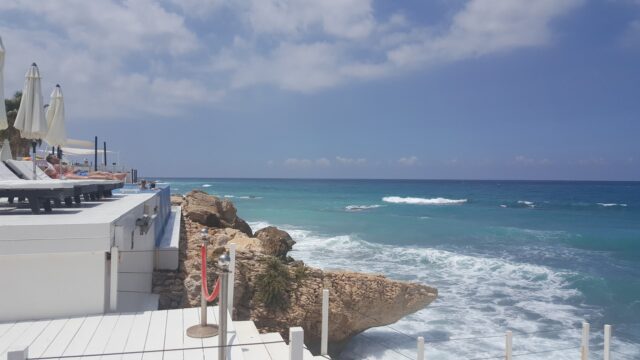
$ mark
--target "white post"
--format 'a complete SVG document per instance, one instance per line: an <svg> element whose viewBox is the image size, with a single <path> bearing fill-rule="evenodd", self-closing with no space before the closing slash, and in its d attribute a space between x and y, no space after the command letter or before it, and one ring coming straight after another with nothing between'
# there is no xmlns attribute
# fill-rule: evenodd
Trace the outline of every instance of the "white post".
<svg viewBox="0 0 640 360"><path fill-rule="evenodd" d="M581 351L581 360L588 360L589 354L589 338L590 324L587 322L583 322L582 325L582 330Z"/></svg>
<svg viewBox="0 0 640 360"><path fill-rule="evenodd" d="M328 332L329 310L329 289L323 289L322 294L322 317L321 340L321 355L328 355Z"/></svg>
<svg viewBox="0 0 640 360"><path fill-rule="evenodd" d="M294 327L290 328L289 335L289 360L303 360L304 329L300 327Z"/></svg>
<svg viewBox="0 0 640 360"><path fill-rule="evenodd" d="M418 337L417 340L417 360L424 360L425 357L424 352L424 338L422 337Z"/></svg>
<svg viewBox="0 0 640 360"><path fill-rule="evenodd" d="M110 306L109 304L110 311L115 312L117 309L118 283L118 277L119 255L119 251L118 247L111 247L110 280Z"/></svg>
<svg viewBox="0 0 640 360"><path fill-rule="evenodd" d="M234 308L234 292L235 276L236 254L236 244L232 242L229 246L230 262L229 266L228 287L228 300L227 305L232 318L233 320Z"/></svg>
<svg viewBox="0 0 640 360"><path fill-rule="evenodd" d="M610 351L611 331L611 325L605 325L604 328L604 360L610 360Z"/></svg>
<svg viewBox="0 0 640 360"><path fill-rule="evenodd" d="M512 333L511 331L507 331L506 334L505 359L508 360L512 360Z"/></svg>
<svg viewBox="0 0 640 360"><path fill-rule="evenodd" d="M28 358L28 346L24 345L20 346L13 346L8 350L6 359L9 360L27 360Z"/></svg>

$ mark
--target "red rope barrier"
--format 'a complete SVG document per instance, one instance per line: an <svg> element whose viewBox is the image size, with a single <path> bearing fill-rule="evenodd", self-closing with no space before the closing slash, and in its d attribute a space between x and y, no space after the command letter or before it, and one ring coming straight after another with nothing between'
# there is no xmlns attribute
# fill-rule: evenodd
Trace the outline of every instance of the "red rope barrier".
<svg viewBox="0 0 640 360"><path fill-rule="evenodd" d="M204 291L204 295L207 301L207 302L211 302L218 297L220 290L220 278L218 278L215 284L214 288L213 293L209 293L208 289L207 280L206 263L207 265L206 256L207 256L204 244L201 247L201 276L202 284Z"/></svg>

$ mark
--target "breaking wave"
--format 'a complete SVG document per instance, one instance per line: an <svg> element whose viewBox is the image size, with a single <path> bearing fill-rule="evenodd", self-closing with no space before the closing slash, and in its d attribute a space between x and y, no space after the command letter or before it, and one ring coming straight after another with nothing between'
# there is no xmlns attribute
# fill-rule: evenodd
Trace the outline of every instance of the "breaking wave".
<svg viewBox="0 0 640 360"><path fill-rule="evenodd" d="M597 204L603 207L615 207L617 206L622 207L627 207L627 204L621 203L620 204L616 203L599 203Z"/></svg>
<svg viewBox="0 0 640 360"><path fill-rule="evenodd" d="M439 292L438 300L426 308L402 319L392 326L395 330L385 327L369 329L361 336L356 336L347 346L343 354L344 358L373 359L403 359L395 352L399 351L414 357L415 341L394 331L399 330L414 337L423 336L430 338L465 337L481 337L487 334L503 334L506 328L522 332L532 332L566 328L571 330L557 332L550 336L528 337L518 344L518 352L529 352L541 349L566 348L574 344L579 321L601 310L580 305L584 295L570 284L580 275L576 273L504 258L447 249L397 246L369 242L353 234L325 235L302 228L284 225L279 227L288 232L296 242L291 255L309 265L325 269L357 271L379 273L395 279L414 281L435 286ZM503 351L503 339L488 338L469 341L429 343L429 358L450 360L494 355ZM558 352L555 359L575 359L574 351ZM255 230L271 225L266 222L250 222L251 227ZM621 343L630 351L637 350L636 346L626 343ZM374 345L378 340L386 345Z"/></svg>
<svg viewBox="0 0 640 360"><path fill-rule="evenodd" d="M520 205L523 205L530 208L535 208L536 206L534 202L522 200L520 200L516 202Z"/></svg>
<svg viewBox="0 0 640 360"><path fill-rule="evenodd" d="M349 205L345 207L346 212L347 211L354 212L360 211L377 208L381 207L383 205Z"/></svg>
<svg viewBox="0 0 640 360"><path fill-rule="evenodd" d="M213 185L207 184L203 184L202 187L207 188L212 186Z"/></svg>
<svg viewBox="0 0 640 360"><path fill-rule="evenodd" d="M439 197L437 198L426 198L408 197L388 196L381 199L385 202L399 204L427 205L452 205L465 203L469 200L465 199L451 199Z"/></svg>

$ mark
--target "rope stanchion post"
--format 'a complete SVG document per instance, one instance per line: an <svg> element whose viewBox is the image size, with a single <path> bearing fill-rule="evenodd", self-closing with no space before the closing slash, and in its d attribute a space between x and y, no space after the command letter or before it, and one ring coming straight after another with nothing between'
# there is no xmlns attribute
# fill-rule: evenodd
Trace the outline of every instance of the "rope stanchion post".
<svg viewBox="0 0 640 360"><path fill-rule="evenodd" d="M505 359L508 360L512 360L512 332L507 330L505 338Z"/></svg>
<svg viewBox="0 0 640 360"><path fill-rule="evenodd" d="M208 234L208 230L206 227L201 230L201 238L202 242L201 249L201 299L200 320L200 324L192 326L187 329L187 336L194 338L206 338L218 335L219 329L216 325L207 324L207 305L208 301L212 301L213 299L208 299L209 297L207 289L207 284L206 269L207 263L206 261L207 247L209 239Z"/></svg>
<svg viewBox="0 0 640 360"><path fill-rule="evenodd" d="M611 325L605 325L604 328L604 360L610 360L610 353L611 333Z"/></svg>
<svg viewBox="0 0 640 360"><path fill-rule="evenodd" d="M581 351L581 360L588 360L589 356L589 338L590 324L587 322L583 322L582 325L582 330Z"/></svg>
<svg viewBox="0 0 640 360"><path fill-rule="evenodd" d="M329 289L323 289L322 294L322 313L321 336L321 355L328 355L328 332L329 310Z"/></svg>
<svg viewBox="0 0 640 360"><path fill-rule="evenodd" d="M229 273L230 257L228 252L226 252L219 257L218 264L221 269L220 279L219 284L220 282L219 313L219 336L218 340L219 344L218 353L218 360L225 360L227 353L226 349L227 337L228 295L229 285Z"/></svg>
<svg viewBox="0 0 640 360"><path fill-rule="evenodd" d="M423 338L422 336L417 338L417 360L425 360L424 345L424 336Z"/></svg>

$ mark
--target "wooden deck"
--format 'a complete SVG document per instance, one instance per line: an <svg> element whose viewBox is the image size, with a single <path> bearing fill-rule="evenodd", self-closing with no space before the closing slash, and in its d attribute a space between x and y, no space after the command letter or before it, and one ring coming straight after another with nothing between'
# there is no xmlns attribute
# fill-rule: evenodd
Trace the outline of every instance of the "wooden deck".
<svg viewBox="0 0 640 360"><path fill-rule="evenodd" d="M7 350L28 346L28 359L79 359L176 360L189 360L194 359L213 360L218 358L218 337L203 339L196 339L186 336L186 328L199 323L200 309L196 308L150 311L135 313L115 313L82 317L9 323L0 323L0 360L7 360ZM289 347L278 333L260 334L251 320L234 322L228 317L227 359L288 359ZM217 324L218 307L208 307L208 322ZM323 359L327 357L315 357L305 349L304 359Z"/></svg>

